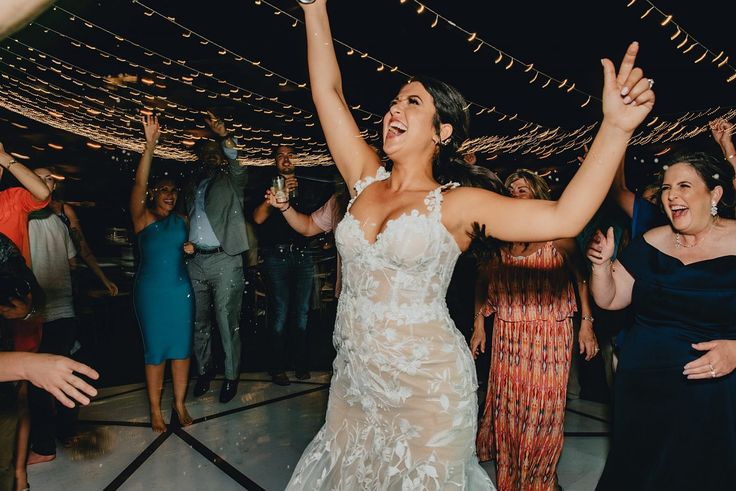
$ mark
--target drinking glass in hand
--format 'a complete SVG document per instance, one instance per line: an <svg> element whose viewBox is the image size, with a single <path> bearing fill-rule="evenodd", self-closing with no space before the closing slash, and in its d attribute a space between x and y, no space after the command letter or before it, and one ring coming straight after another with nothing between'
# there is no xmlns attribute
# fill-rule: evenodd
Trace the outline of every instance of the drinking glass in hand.
<svg viewBox="0 0 736 491"><path fill-rule="evenodd" d="M286 187L286 182L284 177L280 175L273 177L272 184L272 191L278 203L284 203L288 202L288 195Z"/></svg>

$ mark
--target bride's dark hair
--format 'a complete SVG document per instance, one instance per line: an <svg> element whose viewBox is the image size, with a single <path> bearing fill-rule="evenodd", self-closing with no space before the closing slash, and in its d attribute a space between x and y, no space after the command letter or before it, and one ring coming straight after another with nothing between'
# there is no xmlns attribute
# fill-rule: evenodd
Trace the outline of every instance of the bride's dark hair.
<svg viewBox="0 0 736 491"><path fill-rule="evenodd" d="M453 128L451 136L438 143L438 148L434 155L432 169L434 179L441 184L456 182L463 186L483 188L500 194L504 193L503 185L494 174L483 167L466 163L458 151L469 136L469 122L468 104L460 92L445 82L426 76L416 76L409 81L420 83L431 96L436 110L433 122L435 131L440 134L441 125L448 124ZM497 253L500 243L485 233L485 227L480 227L478 223L473 223L472 240L469 250L480 260ZM390 170L391 162L386 166Z"/></svg>

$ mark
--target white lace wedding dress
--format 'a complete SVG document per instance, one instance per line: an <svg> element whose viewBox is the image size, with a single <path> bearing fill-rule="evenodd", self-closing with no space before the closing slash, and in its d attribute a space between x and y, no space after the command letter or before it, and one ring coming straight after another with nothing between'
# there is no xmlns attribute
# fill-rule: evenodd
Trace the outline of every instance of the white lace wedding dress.
<svg viewBox="0 0 736 491"><path fill-rule="evenodd" d="M325 423L303 454L286 490L494 490L493 484L479 464L475 452L477 411L475 366L464 338L456 329L445 304L445 295L460 249L441 221L442 191L452 184L431 191L425 199L426 214L415 210L387 223L384 231L371 244L365 237L358 221L348 212L336 228L336 242L343 261L343 288L339 301L333 340L337 351ZM371 183L388 178L389 174L382 166L376 175L356 183L357 196Z"/></svg>

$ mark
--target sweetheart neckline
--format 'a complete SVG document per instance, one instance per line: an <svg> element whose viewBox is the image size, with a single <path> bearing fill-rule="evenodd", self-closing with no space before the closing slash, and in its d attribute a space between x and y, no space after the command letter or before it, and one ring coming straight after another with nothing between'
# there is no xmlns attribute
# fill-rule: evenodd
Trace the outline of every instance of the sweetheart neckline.
<svg viewBox="0 0 736 491"><path fill-rule="evenodd" d="M413 217L428 219L431 218L429 214L420 213L418 209L415 208L407 212L402 212L399 216L387 220L384 224L383 228L376 236L373 242L370 242L367 238L360 224L361 224L348 209L345 213L345 218L350 218L357 227L360 239L370 248L374 248L378 244L379 244L383 235L388 232L389 228L394 224L406 218ZM438 219L437 222L443 231L455 247L457 253L461 255L463 251L461 250L454 237L447 228L442 221Z"/></svg>

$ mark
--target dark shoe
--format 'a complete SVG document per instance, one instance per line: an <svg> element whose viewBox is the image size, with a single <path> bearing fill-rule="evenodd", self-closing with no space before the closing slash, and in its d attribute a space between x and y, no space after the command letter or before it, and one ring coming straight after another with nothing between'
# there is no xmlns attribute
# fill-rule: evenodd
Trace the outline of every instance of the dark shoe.
<svg viewBox="0 0 736 491"><path fill-rule="evenodd" d="M237 392L238 380L231 380L225 379L221 387L220 395L219 400L222 403L226 403L233 399Z"/></svg>
<svg viewBox="0 0 736 491"><path fill-rule="evenodd" d="M310 379L311 375L309 371L307 370L297 370L295 374L295 375L298 380L303 380Z"/></svg>
<svg viewBox="0 0 736 491"><path fill-rule="evenodd" d="M272 382L276 384L281 386L285 386L290 385L290 381L286 373L284 372L279 372L272 374Z"/></svg>
<svg viewBox="0 0 736 491"><path fill-rule="evenodd" d="M210 387L211 377L208 375L200 375L197 379L193 392L194 397L199 397L208 392Z"/></svg>

